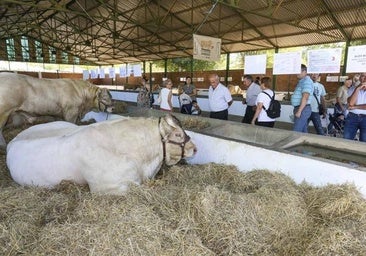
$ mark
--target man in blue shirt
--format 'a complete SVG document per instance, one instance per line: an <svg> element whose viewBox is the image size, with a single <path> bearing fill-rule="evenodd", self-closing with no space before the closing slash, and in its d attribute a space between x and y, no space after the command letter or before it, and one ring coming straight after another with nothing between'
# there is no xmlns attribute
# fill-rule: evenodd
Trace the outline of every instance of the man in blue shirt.
<svg viewBox="0 0 366 256"><path fill-rule="evenodd" d="M299 132L308 133L308 120L311 114L311 109L310 102L311 104L311 99L310 95L312 95L314 90L313 86L313 82L307 74L307 69L306 65L302 64L301 67L301 73L297 75L299 80L297 85L291 98L291 103L294 108L293 112L294 116L294 125L293 130Z"/></svg>

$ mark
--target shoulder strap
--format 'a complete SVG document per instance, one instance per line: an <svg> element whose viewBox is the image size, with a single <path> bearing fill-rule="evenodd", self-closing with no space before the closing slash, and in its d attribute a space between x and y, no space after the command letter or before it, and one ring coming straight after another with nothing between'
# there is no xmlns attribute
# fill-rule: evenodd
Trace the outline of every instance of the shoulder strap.
<svg viewBox="0 0 366 256"><path fill-rule="evenodd" d="M315 92L313 92L313 96L314 96L316 100L318 105L320 105L320 103L316 95L315 96Z"/></svg>
<svg viewBox="0 0 366 256"><path fill-rule="evenodd" d="M261 92L265 94L272 100L270 101L274 100L275 94L273 90L272 89L273 95L272 97L267 93L264 91ZM265 111L266 109L263 104L262 107Z"/></svg>

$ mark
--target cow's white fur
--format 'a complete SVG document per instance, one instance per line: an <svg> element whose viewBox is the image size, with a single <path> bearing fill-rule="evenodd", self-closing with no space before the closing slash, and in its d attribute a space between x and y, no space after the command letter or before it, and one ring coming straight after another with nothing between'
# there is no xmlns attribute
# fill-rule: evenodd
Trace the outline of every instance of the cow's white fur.
<svg viewBox="0 0 366 256"><path fill-rule="evenodd" d="M74 123L79 120L88 112L99 107L99 102L102 102L108 106L112 105L112 99L107 89L102 89L86 81L67 79L40 79L20 74L6 73L0 73L0 148L5 150L6 144L1 131L7 122L10 115L17 117L18 121L22 121L32 120L32 117L43 116L50 116Z"/></svg>
<svg viewBox="0 0 366 256"><path fill-rule="evenodd" d="M163 163L163 149L162 138L178 142L184 141L184 132L169 114L159 121L152 118L128 118L101 122L86 126L78 126L71 123L60 121L33 126L20 133L7 146L7 164L13 179L21 185L28 185L52 187L58 184L63 180L70 180L82 184L87 183L91 191L114 194L120 194L126 191L130 183L140 184L145 179L154 177ZM177 163L181 158L182 150L179 145L166 143L166 164L171 165ZM191 157L196 150L193 142L187 141L184 150L184 157Z"/></svg>
<svg viewBox="0 0 366 256"><path fill-rule="evenodd" d="M100 122L108 120L120 119L124 117L121 115L104 112L99 112L91 111L87 113L86 113L84 117L80 120L83 122L86 122L91 120L95 120L96 122Z"/></svg>

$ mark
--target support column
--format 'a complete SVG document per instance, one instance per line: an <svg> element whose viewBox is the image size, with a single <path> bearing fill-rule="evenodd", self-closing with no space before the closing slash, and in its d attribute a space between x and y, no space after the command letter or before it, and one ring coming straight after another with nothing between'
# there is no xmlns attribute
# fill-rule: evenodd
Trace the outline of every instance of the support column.
<svg viewBox="0 0 366 256"><path fill-rule="evenodd" d="M273 79L273 89L275 92L276 88L277 80L277 75L273 75L272 81ZM279 49L277 46L275 49L275 54L277 54ZM272 69L272 74L273 72L273 67ZM267 66L266 69L267 71Z"/></svg>
<svg viewBox="0 0 366 256"><path fill-rule="evenodd" d="M230 66L230 53L227 53L226 60L226 67L225 80L225 84L227 88L228 85L228 78Z"/></svg>
<svg viewBox="0 0 366 256"><path fill-rule="evenodd" d="M341 76L345 76L346 75L347 65L348 52L350 44L350 41L348 40L347 39L346 44L344 56L344 62L343 69L341 74L343 75Z"/></svg>

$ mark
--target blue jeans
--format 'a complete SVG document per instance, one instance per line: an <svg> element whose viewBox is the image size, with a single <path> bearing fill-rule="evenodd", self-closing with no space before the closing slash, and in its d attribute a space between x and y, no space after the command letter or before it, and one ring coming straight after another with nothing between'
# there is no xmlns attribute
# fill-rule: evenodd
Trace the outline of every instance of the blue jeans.
<svg viewBox="0 0 366 256"><path fill-rule="evenodd" d="M360 130L360 135L359 140L365 142L366 140L366 115L358 115L351 112L349 112L345 120L344 134L344 138L347 139L354 140L356 135L357 131Z"/></svg>
<svg viewBox="0 0 366 256"><path fill-rule="evenodd" d="M294 124L293 131L301 132L306 133L309 131L307 130L308 124L308 120L311 114L311 109L310 104L309 104L305 106L301 113L300 118L296 118L295 114L298 110L299 106L295 107L294 108L293 112L294 116Z"/></svg>
<svg viewBox="0 0 366 256"><path fill-rule="evenodd" d="M311 120L313 124L315 129L316 129L317 134L320 135L324 135L324 129L323 129L321 121L319 112L311 112L311 114L308 120L308 125Z"/></svg>

